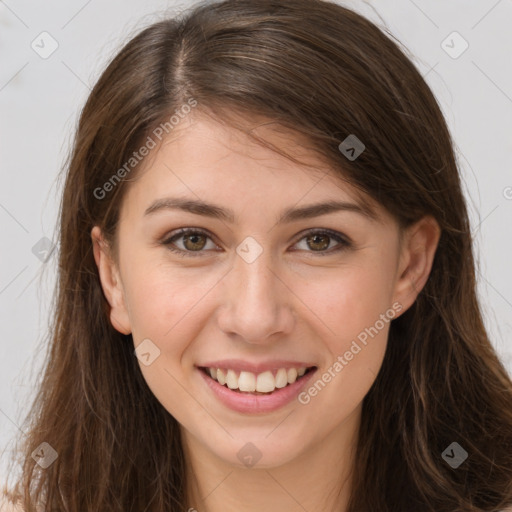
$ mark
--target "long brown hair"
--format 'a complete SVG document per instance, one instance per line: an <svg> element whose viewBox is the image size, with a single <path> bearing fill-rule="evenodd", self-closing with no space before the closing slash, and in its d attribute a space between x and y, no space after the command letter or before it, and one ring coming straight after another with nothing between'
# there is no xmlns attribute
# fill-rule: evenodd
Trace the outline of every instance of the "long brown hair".
<svg viewBox="0 0 512 512"><path fill-rule="evenodd" d="M442 231L429 280L411 308L391 323L388 346L381 370L364 400L352 491L348 512L495 511L512 503L512 382L488 339L477 298L471 232L451 137L435 97L399 43L362 16L335 3L315 0L231 0L197 5L180 17L157 22L128 42L105 70L92 91L81 114L72 152L68 162L59 220L60 252L54 317L42 382L27 419L20 458L23 470L15 489L30 512L35 501L46 501L49 510L83 511L185 511L185 461L177 422L156 399L145 382L134 354L132 338L113 329L92 251L91 228L98 224L114 246L118 215L126 184L136 177L137 167L112 187L104 187L158 127L193 98L195 108L227 120L226 112L260 115L301 136L344 178L384 206L403 228L426 215L433 215ZM339 152L339 144L352 133L365 144L366 150L352 162ZM46 470L34 462L31 453L45 441L59 456ZM468 459L454 470L441 455L455 441L468 453Z"/></svg>

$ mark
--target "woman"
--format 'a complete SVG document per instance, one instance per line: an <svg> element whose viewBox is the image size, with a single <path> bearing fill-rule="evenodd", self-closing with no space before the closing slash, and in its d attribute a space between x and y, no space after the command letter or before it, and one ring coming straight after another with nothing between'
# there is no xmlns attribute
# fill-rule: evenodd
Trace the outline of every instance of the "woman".
<svg viewBox="0 0 512 512"><path fill-rule="evenodd" d="M367 19L334 3L308 0L276 1L241 0L201 5L181 18L162 21L147 28L125 46L101 76L83 109L67 172L60 217L60 269L53 335L43 383L30 417L31 427L22 453L23 474L15 490L24 511L46 502L47 510L88 511L370 511L497 511L512 506L512 383L488 339L477 299L470 228L450 135L432 92L400 48Z"/></svg>

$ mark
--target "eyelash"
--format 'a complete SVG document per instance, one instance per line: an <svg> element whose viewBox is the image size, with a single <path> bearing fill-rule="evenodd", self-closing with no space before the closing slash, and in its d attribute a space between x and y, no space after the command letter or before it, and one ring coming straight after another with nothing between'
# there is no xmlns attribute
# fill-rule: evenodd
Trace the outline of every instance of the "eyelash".
<svg viewBox="0 0 512 512"><path fill-rule="evenodd" d="M186 235L203 235L209 238L213 241L212 237L208 232L198 228L182 228L161 242L164 245L172 252L182 257L190 256L195 257L200 257L205 252L204 250L194 251L186 251L172 246L172 243L177 239ZM327 229L312 229L305 232L301 238L296 243L300 242L306 237L319 234L326 235L338 242L338 244L333 250L332 248L324 251L307 251L319 256L325 256L342 251L340 250L351 248L353 244L349 240L348 238L334 231Z"/></svg>

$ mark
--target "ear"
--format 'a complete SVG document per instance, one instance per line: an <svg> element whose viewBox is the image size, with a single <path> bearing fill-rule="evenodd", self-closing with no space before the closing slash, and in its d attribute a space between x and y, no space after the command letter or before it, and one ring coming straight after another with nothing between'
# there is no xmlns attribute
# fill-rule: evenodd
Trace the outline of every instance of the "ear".
<svg viewBox="0 0 512 512"><path fill-rule="evenodd" d="M399 302L403 307L401 314L411 307L428 280L441 234L441 230L436 220L431 216L426 216L405 230L403 236L400 253L400 258L397 275L398 278L395 286L394 301Z"/></svg>
<svg viewBox="0 0 512 512"><path fill-rule="evenodd" d="M110 255L108 244L105 242L99 226L94 226L91 232L94 256L99 273L102 288L106 298L110 305L110 319L113 326L116 330L124 334L131 334L131 325L124 297L124 292L117 267Z"/></svg>

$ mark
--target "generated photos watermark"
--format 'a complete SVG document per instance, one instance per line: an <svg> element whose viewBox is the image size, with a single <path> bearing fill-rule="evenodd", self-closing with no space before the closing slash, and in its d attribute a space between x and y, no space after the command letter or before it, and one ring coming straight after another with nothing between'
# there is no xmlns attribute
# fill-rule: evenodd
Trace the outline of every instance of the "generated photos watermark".
<svg viewBox="0 0 512 512"><path fill-rule="evenodd" d="M361 352L363 348L367 346L369 336L372 340L404 307L399 302L395 302L385 313L381 314L378 320L371 326L366 328L358 334L357 340L352 340L350 347L343 355L338 355L336 360L320 377L312 386L298 395L297 400L304 405L310 403L312 397L316 396L329 382L345 368L354 357Z"/></svg>
<svg viewBox="0 0 512 512"><path fill-rule="evenodd" d="M197 101L193 98L189 98L179 109L176 109L174 114L166 121L157 126L147 138L144 144L136 151L132 155L102 186L94 189L93 194L97 200L101 200L105 198L109 192L113 190L119 182L137 166L140 161L149 154L151 150L157 146L157 141L161 141L165 135L169 134L191 111L197 105Z"/></svg>

